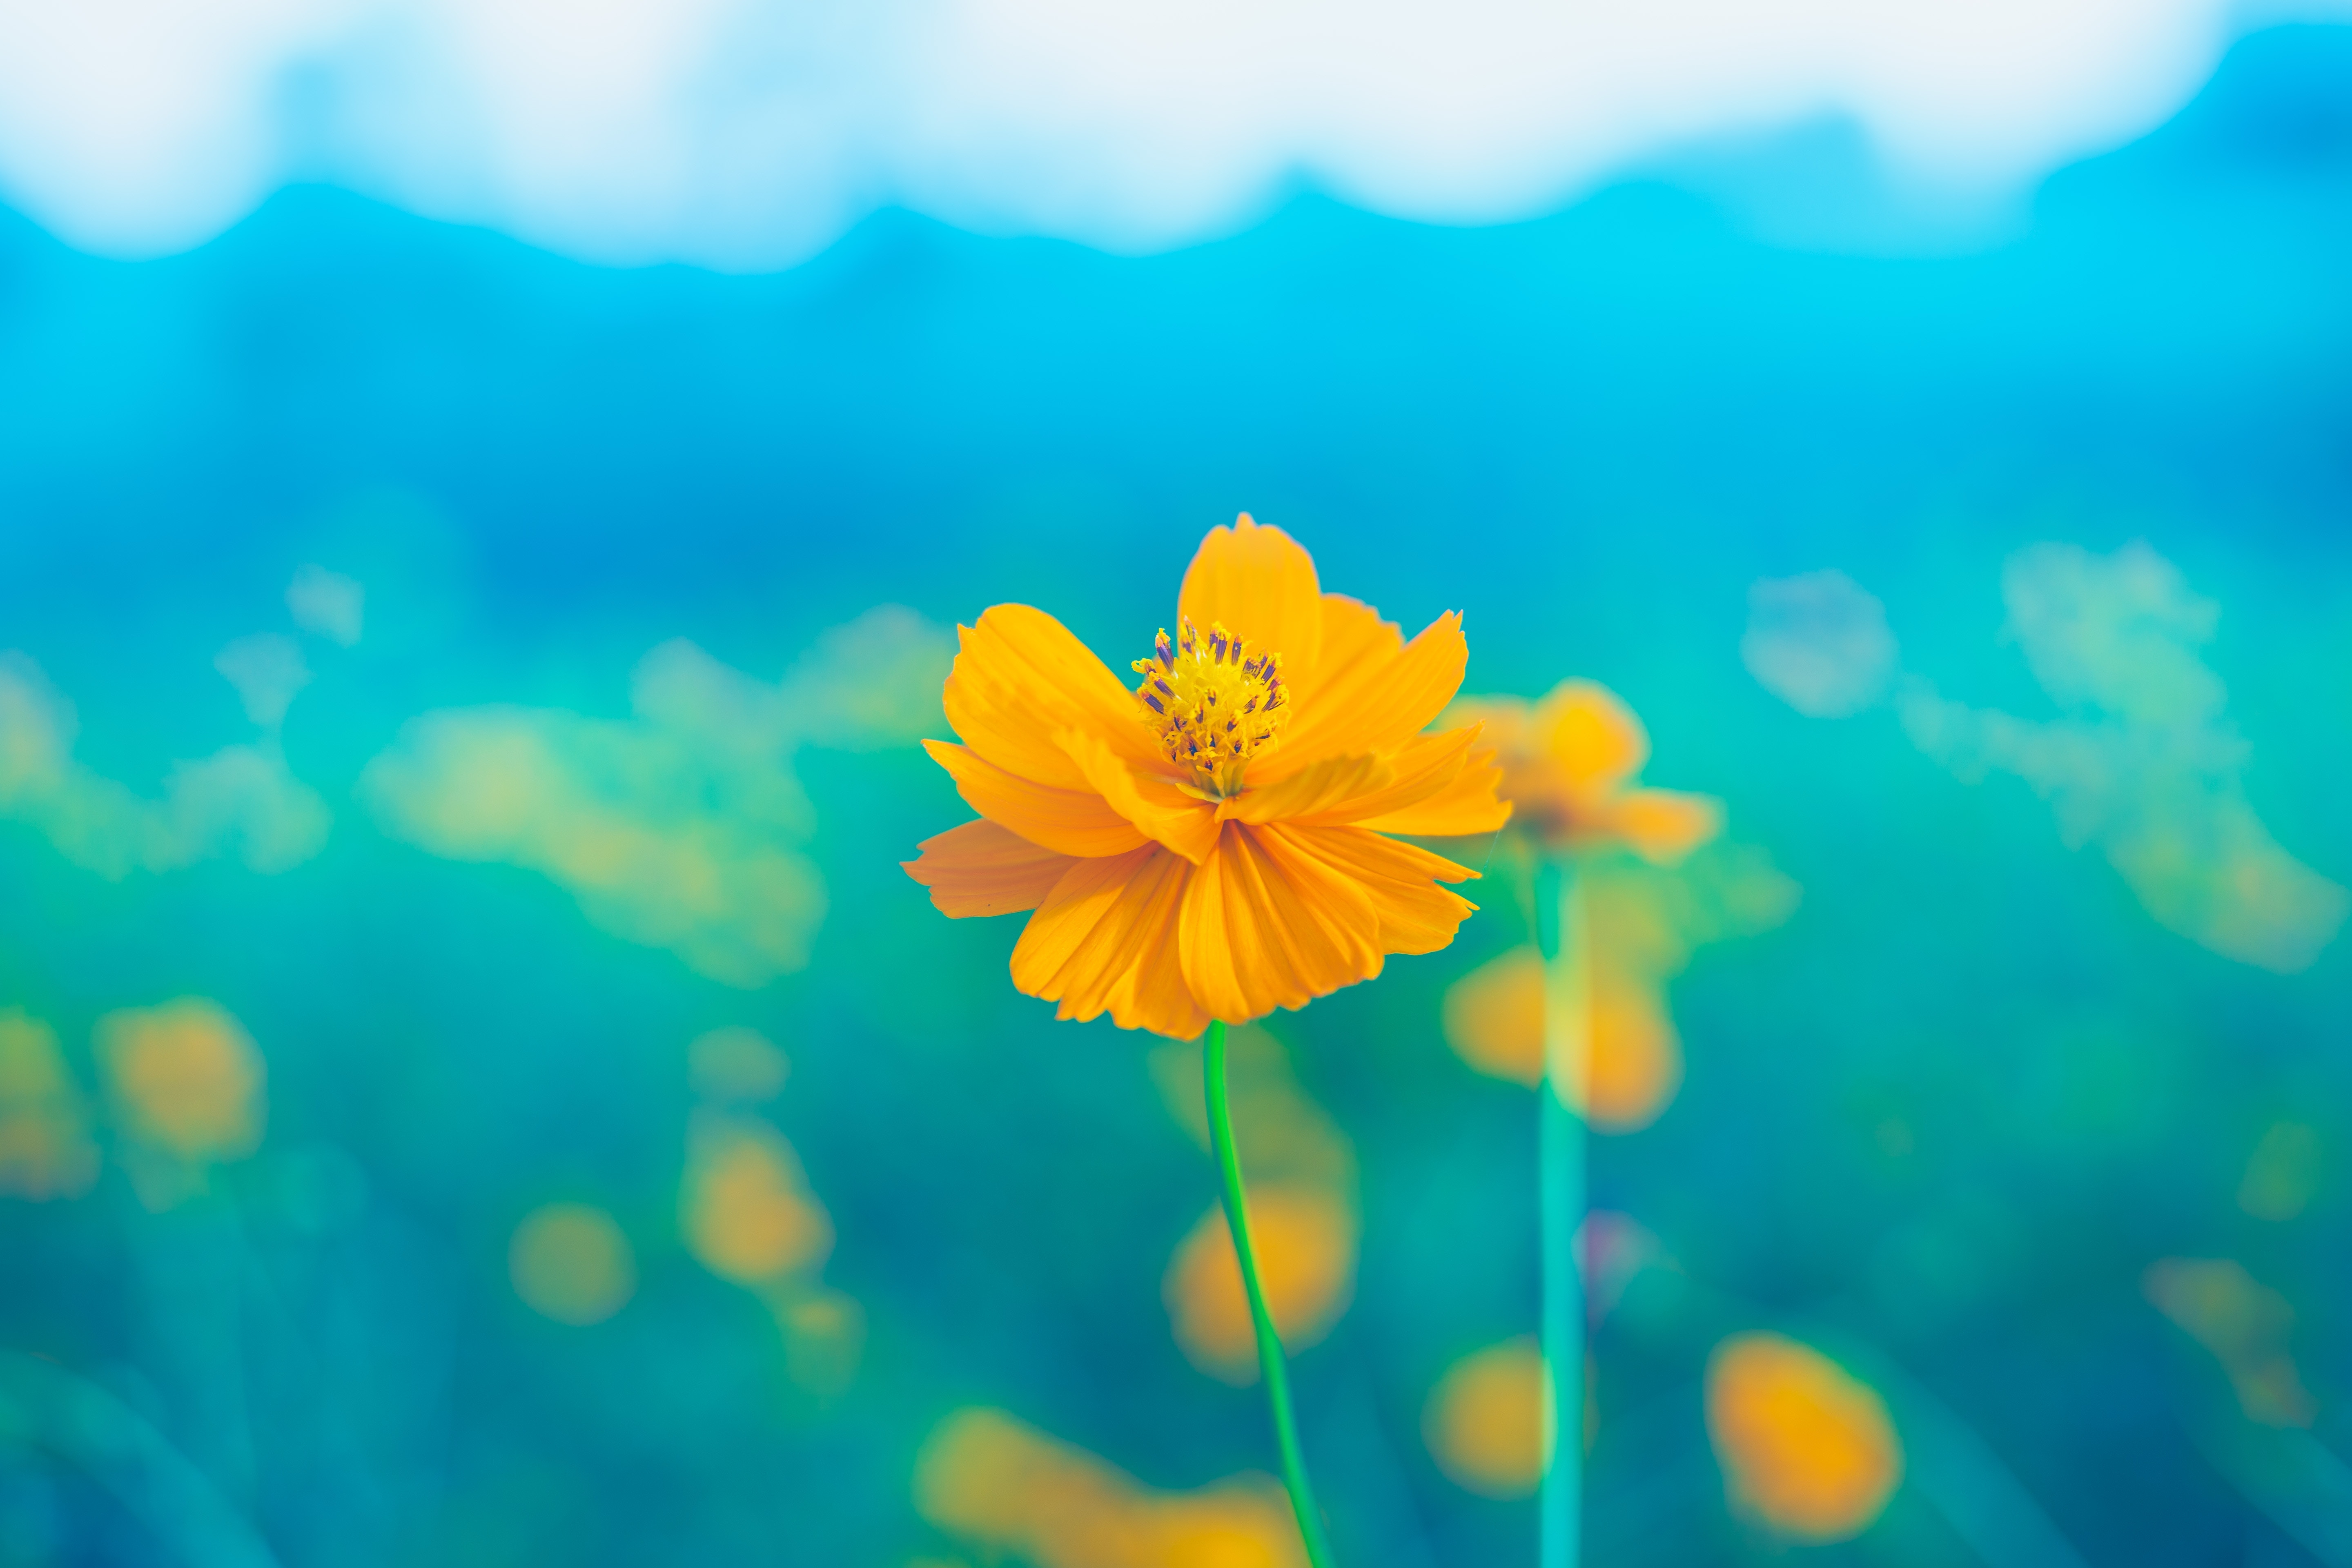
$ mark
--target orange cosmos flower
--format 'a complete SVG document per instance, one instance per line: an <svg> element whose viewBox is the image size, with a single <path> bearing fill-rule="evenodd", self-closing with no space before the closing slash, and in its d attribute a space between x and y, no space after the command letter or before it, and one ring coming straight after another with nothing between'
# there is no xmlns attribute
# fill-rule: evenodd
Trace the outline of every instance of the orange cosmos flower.
<svg viewBox="0 0 2352 1568"><path fill-rule="evenodd" d="M1733 1506L1777 1531L1798 1540L1826 1543L1856 1535L1880 1515L1903 1476L1904 1449L1885 1405L1877 1393L1811 1347L1771 1332L1751 1331L1720 1342L1708 1360L1706 1388L1706 1422Z"/></svg>
<svg viewBox="0 0 2352 1568"><path fill-rule="evenodd" d="M1206 536L1181 584L1176 637L1160 632L1132 690L1054 617L1026 605L997 605L966 629L943 695L947 718L963 743L925 742L982 818L927 840L907 868L951 918L1034 910L1010 963L1019 990L1059 1004L1058 1015L1192 1038L1213 1019L1237 1025L1379 974L1385 955L1442 949L1475 905L1444 887L1475 873L1388 835L1465 835L1499 828L1510 813L1496 794L1498 773L1474 725L1423 734L1458 689L1467 658L1458 614L1444 615L1410 642L1367 605L1321 590L1310 556L1285 533L1244 516Z"/></svg>
<svg viewBox="0 0 2352 1568"><path fill-rule="evenodd" d="M1501 794L1515 807L1514 826L1556 849L1580 850L1620 842L1653 862L1670 865L1716 836L1721 826L1721 805L1708 796L1637 786L1634 782L1649 757L1650 742L1641 721L1617 696L1595 682L1573 679L1562 681L1537 703L1508 697L1466 698L1448 717L1484 724L1486 742L1496 747L1504 776Z"/></svg>

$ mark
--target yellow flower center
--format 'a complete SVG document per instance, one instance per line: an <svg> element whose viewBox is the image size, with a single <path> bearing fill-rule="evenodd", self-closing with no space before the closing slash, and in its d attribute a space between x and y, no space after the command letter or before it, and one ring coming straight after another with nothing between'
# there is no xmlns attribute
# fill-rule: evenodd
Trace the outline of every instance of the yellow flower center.
<svg viewBox="0 0 2352 1568"><path fill-rule="evenodd" d="M1290 712L1278 652L1251 652L1219 622L1203 633L1185 617L1173 642L1163 628L1157 635L1153 658L1134 661L1132 668L1144 678L1136 692L1171 759L1192 769L1202 790L1218 798L1238 794L1249 758L1270 748Z"/></svg>

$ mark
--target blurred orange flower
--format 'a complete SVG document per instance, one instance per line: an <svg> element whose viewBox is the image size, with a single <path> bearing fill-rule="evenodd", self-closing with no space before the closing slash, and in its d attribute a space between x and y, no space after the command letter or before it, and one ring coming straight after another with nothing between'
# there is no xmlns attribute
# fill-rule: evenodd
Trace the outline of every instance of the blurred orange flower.
<svg viewBox="0 0 2352 1568"><path fill-rule="evenodd" d="M741 1284L758 1285L821 1265L835 1239L829 1215L809 1190L803 1171L789 1144L771 1126L755 1118L704 1110L697 1112L689 1131L688 1167L681 1192L681 1217L688 1249L711 1272Z"/></svg>
<svg viewBox="0 0 2352 1568"><path fill-rule="evenodd" d="M0 1194L37 1201L80 1195L96 1181L100 1163L81 1092L67 1067L53 1028L14 1007L0 1011Z"/></svg>
<svg viewBox="0 0 2352 1568"><path fill-rule="evenodd" d="M1671 864L1717 835L1722 820L1721 804L1705 795L1639 786L1635 782L1649 756L1650 742L1639 720L1622 700L1595 682L1571 678L1535 702L1510 697L1472 697L1455 704L1447 716L1452 721L1484 723L1483 740L1496 748L1503 774L1501 793L1513 807L1513 824L1554 849L1578 850L1620 843L1656 864Z"/></svg>
<svg viewBox="0 0 2352 1568"><path fill-rule="evenodd" d="M1295 1352L1321 1342L1346 1309L1352 1292L1358 1224L1353 1206L1345 1196L1309 1184L1255 1184L1249 1201L1255 1247L1267 1304L1286 1349ZM1201 1218L1176 1248L1163 1281L1163 1295L1179 1343L1191 1362L1222 1380L1241 1386L1257 1382L1255 1331L1234 1249L1223 1212L1213 1208Z"/></svg>
<svg viewBox="0 0 2352 1568"><path fill-rule="evenodd" d="M1843 1540L1860 1532L1880 1514L1903 1475L1903 1452L1892 1421L1880 1396L1822 1353L1782 1335L1759 1331L1735 1335L1717 1345L1706 1373L1706 1422L1733 1506L1780 1534L1817 1543Z"/></svg>
<svg viewBox="0 0 2352 1568"><path fill-rule="evenodd" d="M613 1317L635 1293L636 1261L625 1236L609 1211L576 1202L555 1202L533 1209L518 1225L509 1243L509 1277L519 1297L533 1310L556 1321L577 1327L587 1327Z"/></svg>
<svg viewBox="0 0 2352 1568"><path fill-rule="evenodd" d="M1388 834L1463 835L1499 828L1510 813L1495 794L1499 776L1475 724L1423 734L1457 691L1467 656L1457 614L1445 614L1410 642L1367 605L1321 589L1311 557L1287 535L1244 517L1205 538L1180 590L1177 637L1161 631L1132 691L1053 616L1024 605L997 605L967 629L943 695L947 717L963 743L925 742L982 818L927 840L907 868L951 918L1034 910L1011 958L1013 984L1079 1020L1109 1013L1117 1024L1189 1039L1214 1019L1238 1025L1379 974L1386 954L1431 952L1446 945L1475 905L1443 887L1475 873Z"/></svg>
<svg viewBox="0 0 2352 1568"><path fill-rule="evenodd" d="M1431 1394L1423 1415L1423 1435L1432 1456L1448 1477L1472 1492L1502 1500L1533 1495L1549 1461L1553 1435L1552 1389L1538 1341L1528 1335L1489 1346L1453 1363Z"/></svg>
<svg viewBox="0 0 2352 1568"><path fill-rule="evenodd" d="M1347 1310L1353 1296L1360 1229L1358 1167L1352 1145L1332 1117L1300 1084L1285 1047L1265 1024L1231 1030L1230 1091L1237 1153L1248 1184L1254 1250L1268 1307L1286 1349L1297 1351L1322 1341ZM1162 1295L1175 1340L1192 1364L1225 1382L1243 1386L1259 1381L1253 1321L1225 1215L1213 1205L1176 1245L1163 1277ZM1168 1042L1155 1047L1147 1058L1151 1074L1171 1113L1207 1153L1212 1142L1202 1089L1202 1049L1186 1042Z"/></svg>
<svg viewBox="0 0 2352 1568"><path fill-rule="evenodd" d="M2259 1283L2236 1260L2167 1258L2149 1265L2142 1276L2142 1291L2149 1301L2218 1358L2230 1377L2242 1410L2252 1421L2277 1427L2309 1427L2319 1412L2288 1349L2295 1316L2293 1306L2278 1292Z"/></svg>
<svg viewBox="0 0 2352 1568"><path fill-rule="evenodd" d="M191 1163L236 1160L251 1154L261 1142L266 1117L266 1066L254 1042L239 1022L216 1003L202 997L184 997L154 1007L121 1009L103 1016L96 1025L97 1055L105 1072L118 1125L134 1141L165 1154Z"/></svg>
<svg viewBox="0 0 2352 1568"><path fill-rule="evenodd" d="M918 1511L929 1522L982 1548L986 1562L1006 1553L1039 1568L1306 1568L1298 1535L1277 1490L1263 1478L1246 1474L1184 1493L1156 1492L1086 1451L1056 1440L1000 1410L968 1408L950 1413L929 1436L916 1461L915 1497Z"/></svg>
<svg viewBox="0 0 2352 1568"><path fill-rule="evenodd" d="M1651 1124L1670 1101L1683 1080L1683 1060L1678 1032L1666 1007L1663 983L1624 963L1596 965L1591 985L1586 1059L1581 1083L1568 1085L1570 1104L1603 1131L1631 1132ZM1536 948L1509 950L1454 982L1444 996L1443 1016L1444 1037L1465 1061L1479 1072L1534 1087L1545 1074L1545 965Z"/></svg>

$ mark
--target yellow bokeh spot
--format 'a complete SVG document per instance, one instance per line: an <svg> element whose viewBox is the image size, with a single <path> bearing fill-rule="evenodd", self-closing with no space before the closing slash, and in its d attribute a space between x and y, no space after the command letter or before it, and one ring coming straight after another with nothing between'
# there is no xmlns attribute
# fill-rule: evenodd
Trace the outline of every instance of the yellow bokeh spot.
<svg viewBox="0 0 2352 1568"><path fill-rule="evenodd" d="M791 1067L783 1052L760 1032L745 1026L726 1026L709 1031L692 1040L688 1048L688 1078L695 1093L706 1101L755 1103L773 1099L782 1091Z"/></svg>
<svg viewBox="0 0 2352 1568"><path fill-rule="evenodd" d="M2316 1405L2289 1352L2295 1312L2283 1295L2253 1279L2239 1262L2230 1259L2164 1258L2147 1267L2141 1282L2147 1300L2216 1356L2230 1377L2241 1406L2250 1419L2273 1427L2308 1427L2317 1416Z"/></svg>
<svg viewBox="0 0 2352 1568"><path fill-rule="evenodd" d="M1824 1355L1784 1336L1761 1331L1738 1334L1721 1342L1711 1356L1706 1373L1706 1421L1732 1508L1777 1532L1799 1541L1822 1542L1848 1539L1869 1526L1883 1510L1903 1476L1903 1450L1881 1397Z"/></svg>
<svg viewBox="0 0 2352 1568"><path fill-rule="evenodd" d="M2250 1157L2240 1185L2237 1202L2243 1212L2261 1219L2282 1223L2300 1216L2316 1194L2321 1177L2321 1145L2317 1131L2305 1122L2280 1121L2267 1129Z"/></svg>
<svg viewBox="0 0 2352 1568"><path fill-rule="evenodd" d="M881 606L824 634L781 684L758 679L678 639L649 650L632 676L630 721L600 720L562 710L493 706L431 711L411 720L362 773L356 791L390 835L448 859L513 864L547 876L572 894L591 923L625 940L670 950L701 975L749 990L803 967L827 907L823 878L803 849L815 826L793 760L804 744L871 751L936 732L953 639L904 607Z"/></svg>
<svg viewBox="0 0 2352 1568"><path fill-rule="evenodd" d="M1683 1060L1679 1036L1666 1010L1662 988L1603 977L1596 983L1592 1005L1586 1090L1590 1119L1598 1129L1631 1132L1651 1124L1672 1100L1683 1079Z"/></svg>
<svg viewBox="0 0 2352 1568"><path fill-rule="evenodd" d="M1534 947L1509 950L1456 980L1446 991L1443 1005L1443 1029L1449 1045L1466 1064L1480 1073L1533 1087L1542 1079L1545 1052L1545 974L1543 962Z"/></svg>
<svg viewBox="0 0 2352 1568"><path fill-rule="evenodd" d="M1353 1191L1358 1172L1351 1144L1331 1117L1299 1084L1281 1040L1260 1024L1233 1027L1229 1035L1228 1083L1237 1153L1252 1189L1262 1181ZM1169 1042L1152 1048L1147 1063L1168 1110L1204 1154L1210 1150L1202 1077L1202 1053L1199 1043Z"/></svg>
<svg viewBox="0 0 2352 1568"><path fill-rule="evenodd" d="M15 1008L0 1011L0 1194L38 1201L79 1195L94 1183L99 1166L98 1152L91 1139L83 1098L66 1066L55 1032L46 1024Z"/></svg>
<svg viewBox="0 0 2352 1568"><path fill-rule="evenodd" d="M230 1161L251 1153L260 1143L266 1117L265 1061L239 1023L215 1001L189 996L151 1008L124 1009L105 1015L96 1026L96 1045L117 1123L128 1137L155 1151L191 1163Z"/></svg>
<svg viewBox="0 0 2352 1568"><path fill-rule="evenodd" d="M602 1321L615 1314L634 1295L636 1280L635 1259L629 1243L614 1219L603 1209L579 1203L552 1203L533 1210L516 1226L509 1249L509 1274L518 1296L533 1310L557 1321L580 1327Z"/></svg>
<svg viewBox="0 0 2352 1568"><path fill-rule="evenodd" d="M1262 1026L1243 1026L1231 1031L1228 1075L1237 1151L1247 1184L1254 1241L1269 1304L1287 1347L1295 1349L1318 1342L1330 1331L1351 1300L1359 1230L1356 1204L1357 1165L1351 1144L1327 1111L1299 1085L1281 1040ZM1163 1280L1163 1297L1180 1348L1201 1370L1240 1385L1256 1379L1255 1337L1222 1207L1212 1206L1176 1247ZM1206 1153L1209 1144L1199 1045L1170 1043L1151 1051L1150 1068L1171 1112Z"/></svg>
<svg viewBox="0 0 2352 1568"><path fill-rule="evenodd" d="M1521 1337L1473 1352L1450 1367L1431 1394L1423 1414L1423 1437L1441 1469L1459 1486L1484 1496L1500 1499L1524 1498L1536 1491L1549 1460L1552 1438L1551 1389L1541 1351L1533 1337Z"/></svg>
<svg viewBox="0 0 2352 1568"><path fill-rule="evenodd" d="M866 1328L865 1311L856 1300L841 1292L820 1286L782 1291L770 1303L784 1337L787 1375L798 1388L821 1399L831 1399L845 1392L856 1377L864 1349Z"/></svg>
<svg viewBox="0 0 2352 1568"><path fill-rule="evenodd" d="M1348 1201L1321 1186L1266 1183L1251 1188L1247 1198L1252 1237L1266 1300L1286 1349L1295 1351L1320 1342L1351 1300L1359 1220ZM1255 1331L1223 1210L1213 1206L1178 1245L1163 1281L1163 1297L1179 1346L1195 1365L1222 1380L1243 1386L1258 1378Z"/></svg>
<svg viewBox="0 0 2352 1568"><path fill-rule="evenodd" d="M754 1118L706 1111L698 1113L689 1132L688 1162L681 1195L682 1221L689 1250L711 1272L746 1286L770 1283L822 1263L835 1238L829 1216L809 1190L800 1163L787 1142L772 1126Z"/></svg>
<svg viewBox="0 0 2352 1568"><path fill-rule="evenodd" d="M1588 1001L1589 1055L1581 1094L1570 1092L1571 1104L1581 1100L1596 1128L1611 1131L1630 1131L1649 1125L1671 1101L1683 1078L1680 1039L1665 1007L1663 985L1622 969L1597 969ZM1445 1038L1465 1063L1483 1074L1532 1086L1541 1079L1545 1055L1546 975L1544 963L1532 947L1505 952L1456 981L1445 995L1443 1017Z"/></svg>
<svg viewBox="0 0 2352 1568"><path fill-rule="evenodd" d="M1000 1410L969 1409L951 1414L933 1431L918 1458L915 1480L916 1509L929 1523L978 1547L984 1558L1005 1552L1038 1568L1305 1568L1305 1554L1283 1495L1269 1477L1238 1477L1186 1493L1158 1493L1082 1449L1057 1441Z"/></svg>

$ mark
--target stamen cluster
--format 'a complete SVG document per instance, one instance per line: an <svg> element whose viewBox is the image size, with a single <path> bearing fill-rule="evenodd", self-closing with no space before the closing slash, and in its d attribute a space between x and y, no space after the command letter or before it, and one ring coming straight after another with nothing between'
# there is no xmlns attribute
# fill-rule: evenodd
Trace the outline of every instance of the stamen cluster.
<svg viewBox="0 0 2352 1568"><path fill-rule="evenodd" d="M1145 678L1137 691L1171 759L1191 767L1202 789L1220 797L1239 793L1247 761L1271 745L1290 712L1278 652L1251 653L1218 622L1203 633L1186 616L1174 641L1163 628L1156 636L1154 658L1133 661L1132 668Z"/></svg>

